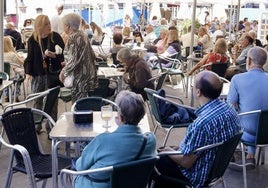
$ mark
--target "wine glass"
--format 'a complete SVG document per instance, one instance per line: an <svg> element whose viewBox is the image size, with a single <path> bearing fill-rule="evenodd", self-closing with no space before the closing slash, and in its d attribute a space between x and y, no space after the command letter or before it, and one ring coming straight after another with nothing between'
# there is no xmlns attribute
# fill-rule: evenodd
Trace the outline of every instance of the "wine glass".
<svg viewBox="0 0 268 188"><path fill-rule="evenodd" d="M108 126L108 121L111 120L111 119L113 115L113 111L112 106L109 105L103 106L101 108L101 116L102 120L106 121L105 122L105 125L102 126L106 129L106 132L108 132L108 128L110 128L109 124Z"/></svg>
<svg viewBox="0 0 268 188"><path fill-rule="evenodd" d="M113 61L112 57L107 57L107 65L110 67L114 66L113 65Z"/></svg>

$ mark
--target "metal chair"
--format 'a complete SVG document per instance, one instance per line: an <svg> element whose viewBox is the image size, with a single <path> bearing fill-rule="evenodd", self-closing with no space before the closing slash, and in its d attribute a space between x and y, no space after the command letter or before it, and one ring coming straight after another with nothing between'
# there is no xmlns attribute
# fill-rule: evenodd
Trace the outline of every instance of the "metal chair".
<svg viewBox="0 0 268 188"><path fill-rule="evenodd" d="M64 102L64 107L66 112L68 111L67 107L67 103L72 101L72 96L71 89L64 87L62 87L61 89L60 87L59 98L60 99Z"/></svg>
<svg viewBox="0 0 268 188"><path fill-rule="evenodd" d="M4 113L1 117L1 121L7 135L9 141L9 145L0 135L0 140L2 144L11 149L10 159L8 165L6 182L4 187L9 188L11 185L13 174L15 172L20 172L26 174L29 182L29 186L27 187L35 188L37 187L36 182L39 181L43 181L42 187L46 186L47 179L52 177L52 158L50 154L43 154L39 144L37 136L35 132L34 114L36 113L47 118L50 123L50 126L53 127L55 123L53 119L49 115L44 112L40 110L28 108L17 108ZM62 156L58 156L58 161L59 169L67 168L71 166L71 160L68 158ZM16 159L14 162L14 158Z"/></svg>
<svg viewBox="0 0 268 188"><path fill-rule="evenodd" d="M14 88L14 102L15 102L17 95L16 97L17 93L17 86L22 84L23 90L24 98L26 98L26 92L24 84L23 84L25 77L20 75L21 74L15 73L15 75L12 79L10 76L10 72L12 67L19 68L23 70L23 66L18 65L18 64L6 62L4 62L4 70L9 76L10 80L13 80Z"/></svg>
<svg viewBox="0 0 268 188"><path fill-rule="evenodd" d="M147 81L154 81L155 83L155 89L156 91L162 88L162 87L167 75L167 72L162 72L160 73L155 76L154 76L150 79Z"/></svg>
<svg viewBox="0 0 268 188"><path fill-rule="evenodd" d="M172 86L179 85L178 80L176 84L175 84L172 79L172 76L178 75L181 77L181 81L183 86L183 89L186 90L186 84L184 78L184 73L186 69L186 63L181 61L180 59L181 57L179 53L176 53L176 54L169 57L158 55L157 56L159 65L161 72L165 72L166 71L169 78L169 80ZM170 66L168 67L163 67L163 61L165 62L169 62L170 64Z"/></svg>
<svg viewBox="0 0 268 188"><path fill-rule="evenodd" d="M106 33L103 32L101 41L97 44L92 44L92 46L97 46L100 54L105 54L104 50L102 46L102 44L104 40Z"/></svg>
<svg viewBox="0 0 268 188"><path fill-rule="evenodd" d="M66 174L78 176L84 176L89 175L92 173L96 174L96 173L100 172L101 173L105 172L110 173L110 179L107 181L110 181L110 187L113 188L146 188L149 178L157 160L157 157L150 157L152 158L147 158L134 161L127 162L122 164L116 164L112 166L105 167L96 169L92 169L81 171L75 171L66 169L62 169L60 175L61 184L63 188L66 188L71 185L67 183L65 175L67 175Z"/></svg>
<svg viewBox="0 0 268 188"><path fill-rule="evenodd" d="M93 90L88 92L88 96L93 96L105 98L112 100L114 100L116 93L116 89L118 86L118 85L117 81L102 77L98 77L98 87ZM115 88L113 89L109 87L109 85L111 82L115 83Z"/></svg>
<svg viewBox="0 0 268 188"><path fill-rule="evenodd" d="M181 123L169 124L165 123L160 111L159 107L159 103L158 100L162 100L164 103L168 103L184 109L187 111L192 111L195 109L194 108L184 105L183 106L183 101L179 98L178 98L171 96L165 96L168 97L173 98L179 100L181 104L177 103L166 98L162 97L157 94L157 93L158 92L148 88L146 88L144 89L148 97L150 105L149 105L151 116L154 117L154 131L153 131L155 134L158 128L158 127L162 128L167 131L163 144L163 146L165 146L168 140L168 138L172 129L177 128L187 128L190 123L190 121L186 123Z"/></svg>
<svg viewBox="0 0 268 188"><path fill-rule="evenodd" d="M210 69L211 71L216 73L217 74L221 77L225 77L226 71L228 67L229 64L228 63L224 63L218 62L220 63L213 63L207 64L202 66L201 68L205 68L210 67Z"/></svg>
<svg viewBox="0 0 268 188"><path fill-rule="evenodd" d="M199 153L201 156L200 152L205 152L208 150L217 150L216 153L212 166L210 167L208 176L206 181L203 187L212 187L221 183L224 188L225 186L223 176L232 158L236 148L241 138L242 134L243 133L239 133L228 140L224 142L217 143L205 146L198 148L194 151L191 153ZM172 182L175 184L178 184L178 186L182 186L183 185L189 187L194 187L190 182L167 176L162 174L156 169L156 174L167 181ZM166 151L168 152L159 153L159 156L170 155L182 155L182 153L178 151L172 151L170 152Z"/></svg>
<svg viewBox="0 0 268 188"><path fill-rule="evenodd" d="M257 123L256 137L255 142L248 142L242 139L241 139L242 159L243 172L244 188L247 188L247 177L246 173L245 154L245 146L253 146L258 148L259 149L257 155L257 165L259 165L260 159L260 157L262 157L262 161L261 164L264 164L265 155L265 151L261 149L265 148L263 147L268 147L268 128L267 124L268 120L268 110L253 110L255 111L250 111L242 113L239 114L240 118L242 116L248 116L250 119L250 116L257 115L259 116L259 119Z"/></svg>
<svg viewBox="0 0 268 188"><path fill-rule="evenodd" d="M77 111L86 110L101 111L101 106L106 105L112 105L114 108L118 108L117 107L116 103L110 100L100 97L86 97L84 98L79 99L72 105L71 110L72 112Z"/></svg>

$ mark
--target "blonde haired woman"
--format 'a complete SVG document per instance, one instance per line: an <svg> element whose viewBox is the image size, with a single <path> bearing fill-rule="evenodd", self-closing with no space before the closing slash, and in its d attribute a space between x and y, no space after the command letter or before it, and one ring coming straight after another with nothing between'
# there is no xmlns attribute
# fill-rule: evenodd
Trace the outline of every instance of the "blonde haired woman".
<svg viewBox="0 0 268 188"><path fill-rule="evenodd" d="M12 42L12 40L10 36L4 36L3 41L4 39L4 62L12 63L11 64L10 74L9 76L11 79L14 78L15 74L15 72L19 71L20 72L17 68L19 66L22 66L24 62L23 57L19 56L17 52L16 52ZM12 66L12 64L17 64L18 66Z"/></svg>
<svg viewBox="0 0 268 188"><path fill-rule="evenodd" d="M202 50L205 52L209 52L213 47L213 42L207 29L205 28L207 27L200 27L199 30L199 34L198 45L201 46L202 46Z"/></svg>
<svg viewBox="0 0 268 188"><path fill-rule="evenodd" d="M103 31L102 30L95 22L91 22L90 25L91 28L93 33L92 44L93 45L99 45L101 43L103 35Z"/></svg>
<svg viewBox="0 0 268 188"><path fill-rule="evenodd" d="M3 55L5 64L6 63L10 63L11 66L10 67L9 77L11 80L15 78L15 73L22 74L24 73L24 69L21 67L20 69L20 66L23 66L24 61L22 56L19 56L15 50L12 40L10 36L5 36L3 37L4 43L4 53ZM18 84L16 90L17 97L15 98L16 102L19 102L18 96L20 95L20 84ZM5 101L8 102L9 100L8 95L8 91L7 89L5 95L6 93Z"/></svg>
<svg viewBox="0 0 268 188"><path fill-rule="evenodd" d="M215 63L227 63L229 59L227 55L226 56L227 48L227 44L225 40L226 39L221 38L216 41L213 52L208 53L208 54L201 59L199 63L198 63L189 71L188 75L190 75L202 66L206 64ZM209 68L210 67L206 68L209 69Z"/></svg>
<svg viewBox="0 0 268 188"><path fill-rule="evenodd" d="M34 25L34 30L33 35L29 38L28 43L28 54L24 64L25 71L26 77L26 81L27 85L31 80L31 89L33 93L41 92L45 90L62 84L59 79L58 76L62 68L61 64L64 60L63 54L62 52L64 48L64 43L60 35L56 32L51 32L51 26L50 21L47 15L40 14L36 17ZM43 99L37 99L34 105L35 108L42 109L43 105ZM51 114L56 121L57 117L57 101L54 106L53 111ZM57 53L55 52L57 48Z"/></svg>

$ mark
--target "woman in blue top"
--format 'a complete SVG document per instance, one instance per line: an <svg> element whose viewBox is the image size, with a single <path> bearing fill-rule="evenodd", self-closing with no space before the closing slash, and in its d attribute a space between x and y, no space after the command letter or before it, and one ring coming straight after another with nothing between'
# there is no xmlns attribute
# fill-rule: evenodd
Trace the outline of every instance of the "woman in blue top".
<svg viewBox="0 0 268 188"><path fill-rule="evenodd" d="M142 153L138 159L155 156L156 152L156 141L155 136L151 133L142 134L138 124L145 114L145 105L141 95L128 91L121 91L117 96L115 103L118 105L118 115L115 119L118 125L118 129L111 133L103 133L94 138L84 149L80 158L76 162L76 170L81 171L81 170L94 169L127 162L135 160L142 146L144 139L144 135L147 139L146 144ZM89 176L78 176L75 181L75 187L83 187L106 188L110 187L110 183L109 178L110 174L106 173L96 173Z"/></svg>

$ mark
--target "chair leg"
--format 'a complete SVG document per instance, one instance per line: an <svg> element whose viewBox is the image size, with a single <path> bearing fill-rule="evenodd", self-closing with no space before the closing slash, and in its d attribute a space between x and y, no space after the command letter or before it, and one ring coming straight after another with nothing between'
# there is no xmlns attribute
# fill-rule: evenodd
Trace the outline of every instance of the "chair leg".
<svg viewBox="0 0 268 188"><path fill-rule="evenodd" d="M44 179L42 182L42 188L46 188L47 180L48 179Z"/></svg>
<svg viewBox="0 0 268 188"><path fill-rule="evenodd" d="M7 176L5 184L5 188L10 188L13 175L13 171L12 166L14 158L14 150L12 150L10 154L11 157L10 158L8 167L7 172Z"/></svg>
<svg viewBox="0 0 268 188"><path fill-rule="evenodd" d="M247 176L246 172L245 157L245 147L243 143L241 142L242 156L242 160L243 170L243 174L244 188L247 188L247 177L245 176Z"/></svg>
<svg viewBox="0 0 268 188"><path fill-rule="evenodd" d="M165 147L168 140L168 138L172 129L173 129L173 126L171 126L167 131L167 133L164 140L163 146Z"/></svg>

